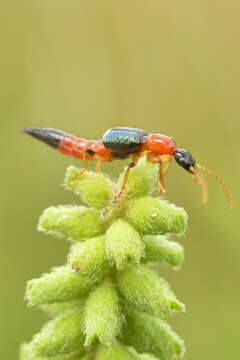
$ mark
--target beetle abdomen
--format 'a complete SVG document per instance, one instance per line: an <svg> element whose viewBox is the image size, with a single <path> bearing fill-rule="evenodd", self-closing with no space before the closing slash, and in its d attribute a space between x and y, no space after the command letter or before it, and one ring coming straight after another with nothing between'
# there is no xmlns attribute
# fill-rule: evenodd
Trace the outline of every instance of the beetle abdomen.
<svg viewBox="0 0 240 360"><path fill-rule="evenodd" d="M105 147L110 149L110 150L118 152L131 153L137 151L139 147L141 144L141 139L145 136L147 136L147 133L143 130L137 128L127 127L115 127L117 128L108 129L103 136L103 143Z"/></svg>

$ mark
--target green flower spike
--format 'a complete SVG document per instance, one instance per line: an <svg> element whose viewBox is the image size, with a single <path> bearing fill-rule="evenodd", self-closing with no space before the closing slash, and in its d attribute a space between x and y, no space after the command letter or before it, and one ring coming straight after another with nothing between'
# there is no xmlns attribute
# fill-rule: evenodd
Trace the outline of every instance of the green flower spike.
<svg viewBox="0 0 240 360"><path fill-rule="evenodd" d="M168 264L178 269L184 260L183 247L178 243L170 239L172 235L182 236L186 232L187 215L185 210L155 196L158 172L158 167L142 158L131 171L124 194L116 204L113 200L115 194L119 192L123 178L123 173L116 184L102 173L86 172L78 177L74 176L80 171L71 165L66 172L65 187L77 194L82 203L77 206L65 206L51 207L44 211L39 221L39 230L72 241L66 265L54 269L48 274L28 282L26 296L29 306L39 307L50 316L50 320L34 338L30 343L21 345L19 360L170 360L176 357L181 357L184 352L183 342L165 322L172 313L185 311L185 307L176 297L169 285L148 263L155 262Z"/></svg>
<svg viewBox="0 0 240 360"><path fill-rule="evenodd" d="M79 308L74 308L64 312L48 322L43 328L41 332L35 336L32 342L32 349L35 356L42 357L49 357L68 354L77 351L83 351L84 338L82 325L83 321L83 309Z"/></svg>
<svg viewBox="0 0 240 360"><path fill-rule="evenodd" d="M120 291L125 298L132 306L140 311L147 312L160 318L167 319L171 314L173 310L178 311L184 311L185 309L184 305L178 301L169 286L167 282L152 270L147 267L142 265L137 267L131 265L116 276L116 280Z"/></svg>
<svg viewBox="0 0 240 360"><path fill-rule="evenodd" d="M96 279L101 278L107 272L108 268L108 263L106 258L105 249L105 236L88 239L83 243L75 243L72 247L69 254L68 261L73 271L78 272L87 277L91 279Z"/></svg>
<svg viewBox="0 0 240 360"><path fill-rule="evenodd" d="M147 235L142 237L142 241L144 242L145 246L145 255L144 262L156 261L159 262L166 262L176 268L180 266L183 262L184 258L184 254L183 247L177 242L167 240L167 236L157 235Z"/></svg>
<svg viewBox="0 0 240 360"><path fill-rule="evenodd" d="M90 345L97 336L101 343L107 346L111 346L115 342L117 337L120 333L121 327L123 320L123 315L122 315L117 292L110 280L106 280L103 284L96 288L89 296L86 303L85 310L85 314L84 325L86 337L85 344Z"/></svg>
<svg viewBox="0 0 240 360"><path fill-rule="evenodd" d="M126 322L127 326L124 327L122 340L126 344L135 348L138 352L143 353L150 353L154 355L159 359L164 360L168 360L172 359L175 355L182 356L184 353L184 348L183 341L173 332L169 326L160 319L151 316L145 313L141 313L128 308L125 309L126 315Z"/></svg>
<svg viewBox="0 0 240 360"><path fill-rule="evenodd" d="M99 346L96 355L96 360L135 360L137 359L126 346L122 345L124 344L116 343L118 344L113 345L110 350L102 345Z"/></svg>
<svg viewBox="0 0 240 360"><path fill-rule="evenodd" d="M49 358L50 357L40 357L42 358L36 357L34 356L31 344L29 344L25 343L21 345L20 352L20 360L49 360ZM84 354L83 350L82 350L66 355L56 356L52 356L50 359L53 360L76 360L83 359L82 357Z"/></svg>
<svg viewBox="0 0 240 360"><path fill-rule="evenodd" d="M106 254L110 262L115 265L117 269L122 270L128 261L129 260L135 264L140 264L140 260L144 255L144 245L138 232L128 223L122 219L118 219L110 226L106 233L106 238L105 242L106 250Z"/></svg>

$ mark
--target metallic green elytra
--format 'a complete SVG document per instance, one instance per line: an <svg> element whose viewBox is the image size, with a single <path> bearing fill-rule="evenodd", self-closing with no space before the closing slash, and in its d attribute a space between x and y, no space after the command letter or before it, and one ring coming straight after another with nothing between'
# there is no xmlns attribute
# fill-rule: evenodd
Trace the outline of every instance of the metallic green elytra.
<svg viewBox="0 0 240 360"><path fill-rule="evenodd" d="M137 128L127 127L118 127L107 130L103 136L103 143L105 147L114 151L122 151L126 153L129 151L130 152L137 151L139 147L141 144L141 139L145 136L147 136L147 133L143 130Z"/></svg>

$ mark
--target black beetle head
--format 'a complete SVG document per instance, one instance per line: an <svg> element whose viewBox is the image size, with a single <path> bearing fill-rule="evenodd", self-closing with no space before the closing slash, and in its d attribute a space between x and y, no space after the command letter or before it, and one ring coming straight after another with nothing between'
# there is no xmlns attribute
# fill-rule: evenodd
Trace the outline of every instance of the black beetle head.
<svg viewBox="0 0 240 360"><path fill-rule="evenodd" d="M196 163L192 156L187 150L179 148L178 147L175 151L174 155L175 159L179 165L189 172L194 173L195 173L195 163Z"/></svg>

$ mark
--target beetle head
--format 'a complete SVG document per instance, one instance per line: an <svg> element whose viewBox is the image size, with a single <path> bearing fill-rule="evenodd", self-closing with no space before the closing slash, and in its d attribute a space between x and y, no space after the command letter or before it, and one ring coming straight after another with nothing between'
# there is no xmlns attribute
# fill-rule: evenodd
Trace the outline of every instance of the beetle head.
<svg viewBox="0 0 240 360"><path fill-rule="evenodd" d="M189 172L193 174L195 173L195 166L196 162L190 153L186 150L181 148L177 148L175 151L174 155L175 159L179 165Z"/></svg>

